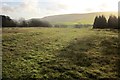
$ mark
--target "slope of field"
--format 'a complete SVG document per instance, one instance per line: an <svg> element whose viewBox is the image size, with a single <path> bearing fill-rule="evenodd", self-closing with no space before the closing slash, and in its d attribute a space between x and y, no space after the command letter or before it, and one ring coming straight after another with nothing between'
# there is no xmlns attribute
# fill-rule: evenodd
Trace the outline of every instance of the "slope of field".
<svg viewBox="0 0 120 80"><path fill-rule="evenodd" d="M116 12L95 12L97 13L92 13L78 14L70 14L58 15L50 16L42 18L42 20L48 21L49 22L53 24L64 24L68 25L79 24L77 23L81 24L79 23L86 24L93 24L94 18L97 16L101 15L105 15L106 19L107 18L111 15L116 15L117 17L118 13Z"/></svg>
<svg viewBox="0 0 120 80"><path fill-rule="evenodd" d="M42 80L77 80L81 78L85 78L89 79L96 80L100 78L120 78L120 70L118 61L120 61L120 55L118 55L118 34L116 30L112 31L108 30L96 30L83 28L79 29L71 28L4 28L3 31L3 65L3 78L10 78L18 80L26 79L27 80L30 78L38 78Z"/></svg>

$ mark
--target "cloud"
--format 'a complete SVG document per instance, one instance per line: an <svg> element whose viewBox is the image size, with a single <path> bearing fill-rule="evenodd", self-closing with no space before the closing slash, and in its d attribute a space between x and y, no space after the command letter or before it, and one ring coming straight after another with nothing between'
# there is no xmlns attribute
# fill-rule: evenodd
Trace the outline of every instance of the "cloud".
<svg viewBox="0 0 120 80"><path fill-rule="evenodd" d="M10 15L14 18L17 17L18 18L22 17L29 18L33 16L40 15L40 13L39 15L40 9L38 5L38 3L39 5L38 0L32 1L34 0L23 0L23 2L3 2L1 7L0 8L2 12L2 14L9 15Z"/></svg>
<svg viewBox="0 0 120 80"><path fill-rule="evenodd" d="M46 2L42 1L41 2L38 0L33 0L35 1L31 0L24 0L21 2L3 2L1 10L2 10L2 14L9 15L11 15L13 18L18 17L16 18L23 17L24 17L28 19L28 18L35 17L41 17L50 15L54 14L58 14L60 11L61 10L64 8L65 10L65 6L61 4L58 4L57 2L57 4L53 2L47 1Z"/></svg>
<svg viewBox="0 0 120 80"><path fill-rule="evenodd" d="M92 12L103 11L107 11L116 10L117 6L116 4L118 4L117 2L118 0L114 1L116 0L90 0L92 1L84 0L68 0L70 1L66 0L4 0L4 1L1 8L0 9L1 11L2 9L2 13L5 14L12 16L14 18L18 18L23 17L29 19L27 18L38 17L42 17L52 15L61 14L78 13ZM10 1L12 2L9 2Z"/></svg>
<svg viewBox="0 0 120 80"><path fill-rule="evenodd" d="M14 11L14 7L10 7L8 4L4 3L3 4L1 8L2 12L5 13L13 12Z"/></svg>
<svg viewBox="0 0 120 80"><path fill-rule="evenodd" d="M35 13L38 9L38 0L32 1L34 0L23 0L23 4L21 5L21 9L22 8L27 11L31 12L32 10L32 12L35 11Z"/></svg>

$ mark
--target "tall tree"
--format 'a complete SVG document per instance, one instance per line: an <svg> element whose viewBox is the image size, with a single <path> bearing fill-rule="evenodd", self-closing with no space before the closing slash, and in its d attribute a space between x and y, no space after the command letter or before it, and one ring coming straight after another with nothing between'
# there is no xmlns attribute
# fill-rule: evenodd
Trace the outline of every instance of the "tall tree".
<svg viewBox="0 0 120 80"><path fill-rule="evenodd" d="M94 21L93 28L97 28L98 26L98 16L96 16Z"/></svg>
<svg viewBox="0 0 120 80"><path fill-rule="evenodd" d="M108 20L108 26L109 28L113 28L118 29L118 18L115 16L111 15Z"/></svg>
<svg viewBox="0 0 120 80"><path fill-rule="evenodd" d="M93 28L106 28L107 26L107 21L105 17L106 16L101 15L103 16L98 16L100 17L96 16L94 21Z"/></svg>
<svg viewBox="0 0 120 80"><path fill-rule="evenodd" d="M2 27L15 27L16 25L15 21L13 20L8 16L0 15L1 18L2 16Z"/></svg>
<svg viewBox="0 0 120 80"><path fill-rule="evenodd" d="M105 16L102 15L101 18L101 28L107 28L107 21L105 17Z"/></svg>

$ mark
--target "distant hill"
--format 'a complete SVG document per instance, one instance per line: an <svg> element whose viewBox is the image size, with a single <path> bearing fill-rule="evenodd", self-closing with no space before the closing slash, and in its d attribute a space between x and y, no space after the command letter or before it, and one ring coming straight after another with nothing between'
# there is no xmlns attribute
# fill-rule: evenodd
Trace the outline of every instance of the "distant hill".
<svg viewBox="0 0 120 80"><path fill-rule="evenodd" d="M79 24L77 23L81 24L79 23L84 24L93 24L93 23L95 16L104 15L107 19L110 15L114 15L117 16L118 14L118 12L93 12L95 13L91 13L77 14L69 14L57 15L49 16L41 18L41 20L44 20L50 22L52 24L64 24L68 25Z"/></svg>

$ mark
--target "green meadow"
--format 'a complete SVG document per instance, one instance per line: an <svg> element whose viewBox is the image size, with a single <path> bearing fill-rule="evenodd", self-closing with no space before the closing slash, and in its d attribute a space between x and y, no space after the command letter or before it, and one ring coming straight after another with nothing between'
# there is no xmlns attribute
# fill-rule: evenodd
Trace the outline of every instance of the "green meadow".
<svg viewBox="0 0 120 80"><path fill-rule="evenodd" d="M120 59L120 55L118 49L119 40L118 39L118 31L116 30L104 29L81 28L3 28L2 32L2 68L2 74L3 78L7 78L20 80L24 79L26 80L32 78L36 78L42 80L80 80L83 78L90 80L96 80L102 78L113 78L120 79L120 62L119 64Z"/></svg>

